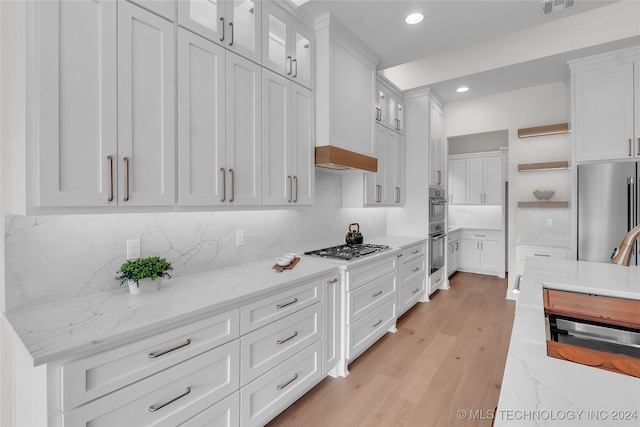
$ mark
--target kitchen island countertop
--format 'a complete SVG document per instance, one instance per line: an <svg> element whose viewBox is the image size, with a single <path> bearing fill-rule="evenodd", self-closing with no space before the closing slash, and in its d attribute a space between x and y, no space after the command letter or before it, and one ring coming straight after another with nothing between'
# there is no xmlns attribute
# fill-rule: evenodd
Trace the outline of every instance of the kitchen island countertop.
<svg viewBox="0 0 640 427"><path fill-rule="evenodd" d="M543 288L627 298L636 300L640 299L640 268L569 260L528 258L526 262L521 286L497 411L494 415L496 427L519 426L640 426L640 379L549 357L546 353L546 340L543 298L542 292Z"/></svg>

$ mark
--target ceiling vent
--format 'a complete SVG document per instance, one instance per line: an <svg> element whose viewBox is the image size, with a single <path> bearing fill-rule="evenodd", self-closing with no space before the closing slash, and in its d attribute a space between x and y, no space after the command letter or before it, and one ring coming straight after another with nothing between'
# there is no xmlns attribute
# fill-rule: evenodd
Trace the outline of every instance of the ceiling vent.
<svg viewBox="0 0 640 427"><path fill-rule="evenodd" d="M570 7L573 7L575 3L575 0L544 0L541 2L543 13L544 15L560 11Z"/></svg>

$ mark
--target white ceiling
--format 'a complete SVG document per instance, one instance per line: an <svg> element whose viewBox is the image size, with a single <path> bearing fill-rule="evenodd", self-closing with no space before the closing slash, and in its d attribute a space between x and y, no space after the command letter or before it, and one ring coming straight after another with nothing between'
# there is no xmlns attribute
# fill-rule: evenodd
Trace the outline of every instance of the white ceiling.
<svg viewBox="0 0 640 427"><path fill-rule="evenodd" d="M415 1L393 0L311 0L299 8L313 18L318 18L329 13L349 28L354 35L364 42L380 57L379 69L402 90L428 85L446 102L450 102L564 80L567 72L567 60L628 46L640 45L640 14L620 23L609 10L615 7L621 10L617 0L575 0L574 6L544 16L540 0L429 0ZM407 14L418 11L426 16L420 24L409 26L403 22ZM459 94L454 91L462 83L472 88L465 94ZM634 2L631 9L635 14L640 0L623 0L627 5ZM581 28L581 34L571 33L571 28ZM545 39L545 35L559 41L556 47L553 39ZM536 46L536 40L541 40L542 46ZM593 34L603 34L599 39ZM625 13L615 9L613 13ZM536 31L546 33L539 36ZM623 32L618 26L626 27Z"/></svg>

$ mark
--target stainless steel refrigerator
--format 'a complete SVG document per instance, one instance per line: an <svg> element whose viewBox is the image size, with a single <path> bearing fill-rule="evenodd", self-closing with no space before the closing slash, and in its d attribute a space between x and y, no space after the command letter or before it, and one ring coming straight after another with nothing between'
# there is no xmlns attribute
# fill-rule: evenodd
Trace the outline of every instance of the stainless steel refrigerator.
<svg viewBox="0 0 640 427"><path fill-rule="evenodd" d="M627 231L639 223L639 213L638 196L639 192L638 177L639 170L638 162L632 162L578 165L578 259L586 261L609 262L614 248L618 247ZM631 265L637 265L637 258L634 253Z"/></svg>

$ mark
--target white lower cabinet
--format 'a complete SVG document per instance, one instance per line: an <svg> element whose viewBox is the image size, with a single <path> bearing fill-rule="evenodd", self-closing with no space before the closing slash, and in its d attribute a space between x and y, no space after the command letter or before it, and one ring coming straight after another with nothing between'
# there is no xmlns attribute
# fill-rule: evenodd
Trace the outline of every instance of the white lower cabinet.
<svg viewBox="0 0 640 427"><path fill-rule="evenodd" d="M322 285L323 303L322 324L323 364L323 375L337 376L337 365L340 357L341 323L341 285L340 274L323 279Z"/></svg>
<svg viewBox="0 0 640 427"><path fill-rule="evenodd" d="M178 426L182 427L199 427L203 426L220 427L236 427L240 426L240 393L237 391L224 399L208 408Z"/></svg>
<svg viewBox="0 0 640 427"><path fill-rule="evenodd" d="M237 339L227 344L194 357L165 370L63 414L63 425L68 426L114 426L177 425L187 420L236 390L239 386L239 343Z"/></svg>
<svg viewBox="0 0 640 427"><path fill-rule="evenodd" d="M491 230L463 230L461 233L460 245L461 249L459 270L463 271L484 274L499 275L500 263L500 232Z"/></svg>
<svg viewBox="0 0 640 427"><path fill-rule="evenodd" d="M568 259L569 253L569 249L560 247L529 246L529 245L516 245L516 273L515 277L524 273L525 262L527 258L531 257L536 258L547 258Z"/></svg>
<svg viewBox="0 0 640 427"><path fill-rule="evenodd" d="M265 424L314 386L322 378L321 359L321 344L319 340L315 343L296 354L284 362L241 389L240 393L241 399L241 426L259 426Z"/></svg>
<svg viewBox="0 0 640 427"><path fill-rule="evenodd" d="M441 269L434 273L429 276L429 285L428 294L430 295L434 293L438 289L444 286L445 282L445 278L444 269Z"/></svg>
<svg viewBox="0 0 640 427"><path fill-rule="evenodd" d="M395 303L394 299L389 299L381 306L368 314L357 322L347 327L347 335L349 339L349 346L347 350L347 359L353 360L368 348L382 336L386 333L389 328L393 326L396 320L396 316Z"/></svg>
<svg viewBox="0 0 640 427"><path fill-rule="evenodd" d="M460 265L460 231L455 231L450 233L448 237L447 266L447 272L448 278L457 271Z"/></svg>
<svg viewBox="0 0 640 427"><path fill-rule="evenodd" d="M424 296L426 287L426 243L424 242L405 249L397 256L400 261L399 268L399 286L397 310L399 316L401 315L418 302Z"/></svg>

